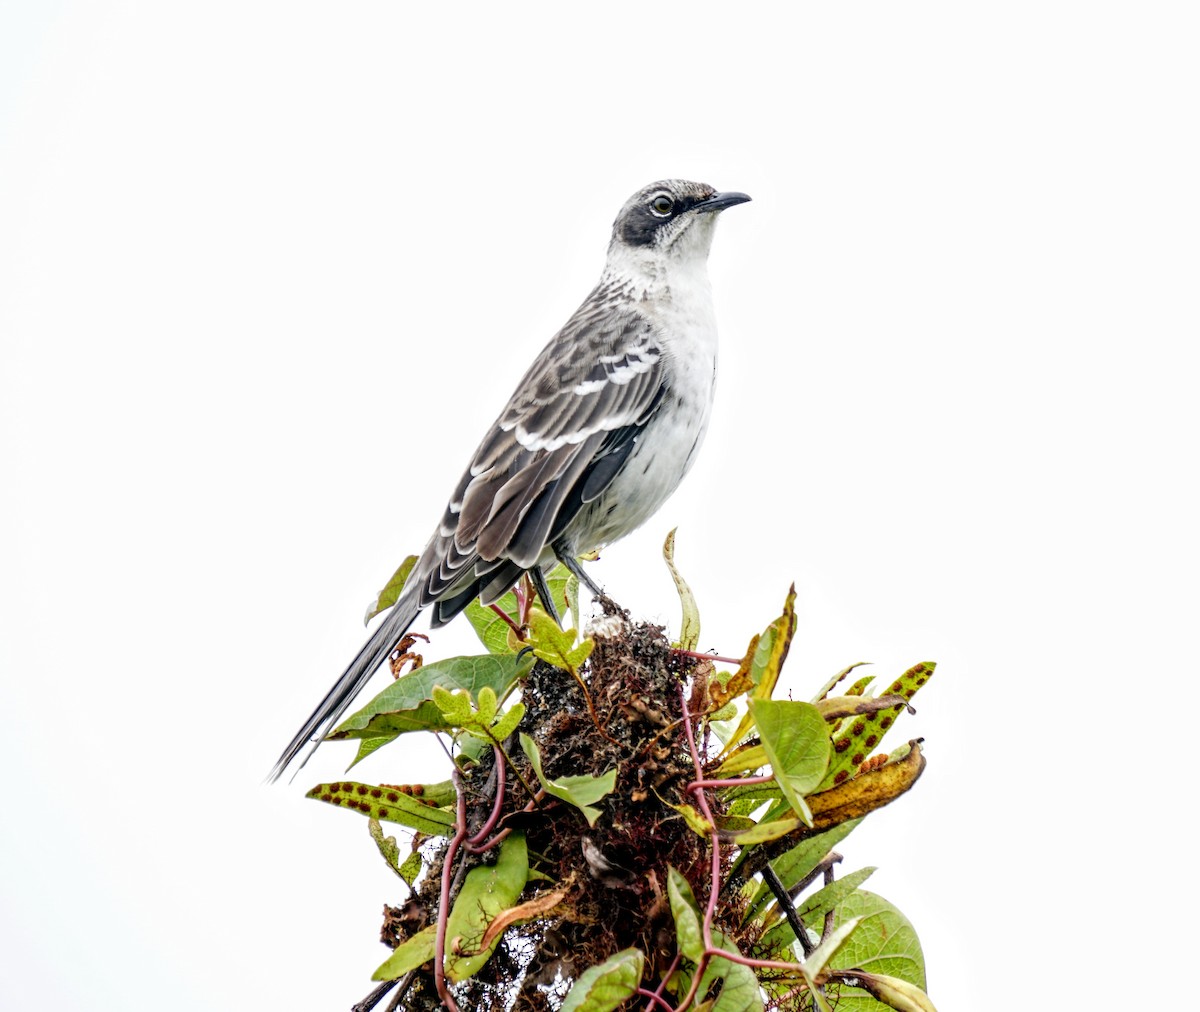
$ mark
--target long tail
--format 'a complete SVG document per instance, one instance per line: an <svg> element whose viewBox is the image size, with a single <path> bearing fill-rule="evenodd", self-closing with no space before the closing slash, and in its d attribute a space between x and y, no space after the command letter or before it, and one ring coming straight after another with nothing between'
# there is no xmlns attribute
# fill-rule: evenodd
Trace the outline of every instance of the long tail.
<svg viewBox="0 0 1200 1012"><path fill-rule="evenodd" d="M280 777L314 736L316 740L296 771L303 768L324 737L335 725L379 667L389 655L421 610L414 597L404 596L393 608L363 646L342 675L325 696L282 753L267 779L273 783Z"/></svg>

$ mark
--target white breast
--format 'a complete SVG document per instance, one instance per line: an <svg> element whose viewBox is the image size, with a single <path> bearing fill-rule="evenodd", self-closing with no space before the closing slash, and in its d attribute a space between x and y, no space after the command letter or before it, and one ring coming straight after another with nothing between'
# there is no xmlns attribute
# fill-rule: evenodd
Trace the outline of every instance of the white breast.
<svg viewBox="0 0 1200 1012"><path fill-rule="evenodd" d="M581 511L565 532L565 541L579 553L611 543L634 530L653 515L678 486L696 458L709 421L716 374L717 339L711 292L703 262L686 271L673 271L668 282L646 289L638 308L655 323L656 335L663 347L663 366L669 383L655 415L639 437L625 465L599 499Z"/></svg>

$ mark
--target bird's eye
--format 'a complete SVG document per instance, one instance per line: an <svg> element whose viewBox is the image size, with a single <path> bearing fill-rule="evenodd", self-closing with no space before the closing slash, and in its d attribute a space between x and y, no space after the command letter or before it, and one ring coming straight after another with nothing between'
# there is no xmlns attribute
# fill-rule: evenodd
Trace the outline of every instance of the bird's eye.
<svg viewBox="0 0 1200 1012"><path fill-rule="evenodd" d="M652 212L659 217L666 217L670 215L674 209L674 201L668 194L660 193L652 199L649 206Z"/></svg>

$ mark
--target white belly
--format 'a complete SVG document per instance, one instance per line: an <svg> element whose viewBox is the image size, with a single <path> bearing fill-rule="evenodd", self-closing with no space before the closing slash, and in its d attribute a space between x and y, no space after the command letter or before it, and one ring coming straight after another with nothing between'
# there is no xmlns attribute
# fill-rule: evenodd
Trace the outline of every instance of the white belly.
<svg viewBox="0 0 1200 1012"><path fill-rule="evenodd" d="M658 510L683 479L697 456L709 421L716 374L716 330L706 278L701 287L691 288L684 303L660 300L655 322L661 326L669 385L656 412L639 437L623 468L597 500L585 507L564 532L564 541L579 554L609 544L636 529Z"/></svg>

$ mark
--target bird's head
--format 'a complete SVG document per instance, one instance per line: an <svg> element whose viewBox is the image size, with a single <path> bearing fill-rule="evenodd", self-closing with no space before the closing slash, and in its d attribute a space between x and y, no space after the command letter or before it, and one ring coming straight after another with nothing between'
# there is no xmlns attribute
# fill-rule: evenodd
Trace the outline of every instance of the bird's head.
<svg viewBox="0 0 1200 1012"><path fill-rule="evenodd" d="M632 196L622 208L614 223L609 255L646 264L697 260L703 262L709 251L716 218L721 210L751 200L746 194L738 192L719 192L707 184L682 180L663 180L648 185Z"/></svg>

